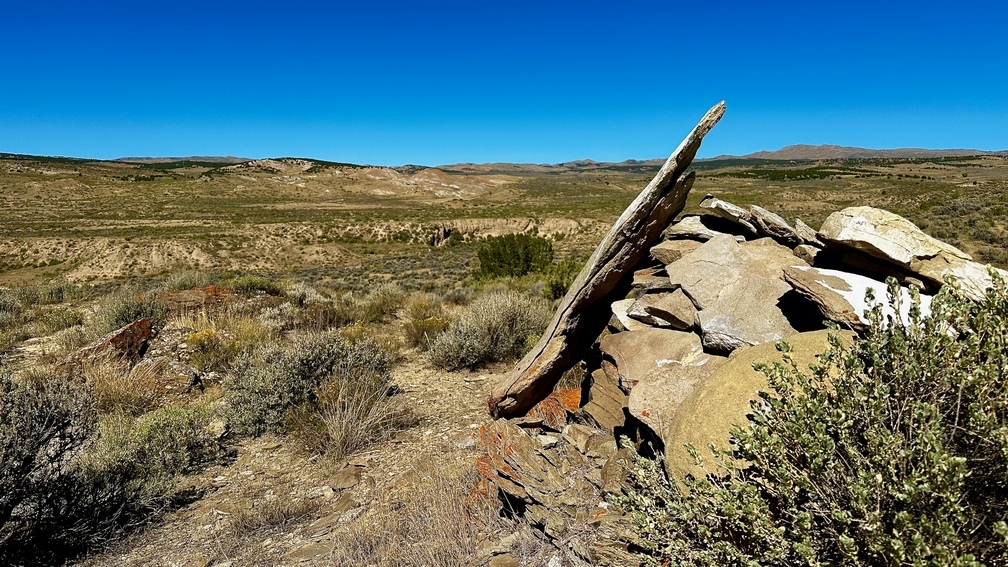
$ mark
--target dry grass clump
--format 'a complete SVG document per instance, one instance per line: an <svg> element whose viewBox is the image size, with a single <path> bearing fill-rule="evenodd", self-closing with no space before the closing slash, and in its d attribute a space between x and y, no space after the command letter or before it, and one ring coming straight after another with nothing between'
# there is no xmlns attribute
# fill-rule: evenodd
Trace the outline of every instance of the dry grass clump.
<svg viewBox="0 0 1008 567"><path fill-rule="evenodd" d="M321 503L308 499L295 499L278 497L260 501L250 509L240 509L234 512L230 518L230 535L240 539L258 532L283 526L305 518L319 511Z"/></svg>
<svg viewBox="0 0 1008 567"><path fill-rule="evenodd" d="M402 326L405 339L408 345L424 350L428 349L432 340L447 329L449 322L445 315L444 307L438 297L433 294L426 293L415 295L406 305L406 319Z"/></svg>
<svg viewBox="0 0 1008 567"><path fill-rule="evenodd" d="M268 278L260 276L242 276L221 284L224 286L233 289L235 293L248 296L259 295L282 296L283 290L280 284Z"/></svg>
<svg viewBox="0 0 1008 567"><path fill-rule="evenodd" d="M278 328L264 322L262 318L253 315L236 308L229 308L221 310L183 313L174 317L170 323L172 327L187 330L185 341L189 351L189 362L200 371L224 371L234 358L243 350L254 348L276 337L278 333Z"/></svg>
<svg viewBox="0 0 1008 567"><path fill-rule="evenodd" d="M150 319L153 329L159 329L163 327L167 319L168 309L167 305L152 295L133 293L124 288L106 298L101 302L95 315L94 324L98 334L102 335L116 330L124 326L143 318Z"/></svg>
<svg viewBox="0 0 1008 567"><path fill-rule="evenodd" d="M301 335L290 341L273 342L239 356L224 381L228 396L227 422L240 434L256 435L289 428L313 450L333 455L348 454L388 435L389 430L402 422L391 406L387 394L391 385L389 355L380 345L365 337L350 341L338 332L322 334Z"/></svg>
<svg viewBox="0 0 1008 567"><path fill-rule="evenodd" d="M540 297L531 297L515 292L493 292L474 301L446 330L430 343L429 358L434 365L449 370L465 368L473 369L484 364L518 358L528 350L543 331L550 315L549 305Z"/></svg>
<svg viewBox="0 0 1008 567"><path fill-rule="evenodd" d="M474 471L471 457L462 456L451 461L424 459L402 480L397 501L387 506L374 506L358 519L342 524L333 534L333 551L326 561L339 566L373 565L378 567L385 566L416 565L453 567L476 564L481 544L494 534L501 532L507 521L499 517L497 500L489 495L478 474Z"/></svg>
<svg viewBox="0 0 1008 567"><path fill-rule="evenodd" d="M158 401L160 390L159 377L164 371L163 365L149 364L139 364L133 367L128 360L114 356L104 356L83 361L81 365L81 375L90 388L96 408L100 413L106 414L119 411L134 415L139 415L154 408Z"/></svg>
<svg viewBox="0 0 1008 567"><path fill-rule="evenodd" d="M193 289L211 285L217 280L212 274L197 270L185 270L170 274L159 287L158 291L166 292Z"/></svg>

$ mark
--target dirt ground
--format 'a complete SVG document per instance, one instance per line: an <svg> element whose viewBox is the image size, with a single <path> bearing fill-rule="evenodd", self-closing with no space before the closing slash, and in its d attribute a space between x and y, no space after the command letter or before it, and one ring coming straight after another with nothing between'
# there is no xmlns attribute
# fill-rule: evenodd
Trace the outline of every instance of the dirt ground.
<svg viewBox="0 0 1008 567"><path fill-rule="evenodd" d="M183 491L203 493L200 498L168 514L160 522L78 563L81 567L150 565L178 567L246 565L332 564L333 530L344 524L365 520L368 509L395 509L404 497L403 490L416 486L415 472L432 464L435 468L469 466L479 457L474 434L488 419L485 402L490 386L509 369L500 365L492 373L435 371L419 355L395 368L393 379L403 403L414 410L420 422L389 441L341 462L327 462L295 447L292 438L271 435L240 441L234 448L233 457L186 478ZM245 533L233 526L257 507L277 506L277 502L294 503L301 516Z"/></svg>

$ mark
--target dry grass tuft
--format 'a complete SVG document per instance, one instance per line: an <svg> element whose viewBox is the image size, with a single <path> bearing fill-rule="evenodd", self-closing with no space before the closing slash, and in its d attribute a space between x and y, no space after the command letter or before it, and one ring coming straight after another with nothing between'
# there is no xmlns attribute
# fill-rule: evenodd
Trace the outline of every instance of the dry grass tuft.
<svg viewBox="0 0 1008 567"><path fill-rule="evenodd" d="M333 552L329 559L334 565L346 566L357 565L393 566L405 565L450 566L473 565L478 559L481 545L492 535L504 531L507 521L499 517L496 499L488 494L481 477L473 469L471 456L464 455L451 461L424 459L404 477L398 493L402 497L389 505L375 506L355 521L344 523L333 535Z"/></svg>
<svg viewBox="0 0 1008 567"><path fill-rule="evenodd" d="M236 538L244 538L258 532L283 526L302 519L319 511L320 507L319 503L310 499L292 499L280 497L261 501L250 509L240 509L230 517L229 534Z"/></svg>
<svg viewBox="0 0 1008 567"><path fill-rule="evenodd" d="M84 361L81 366L81 373L91 389L96 408L100 413L109 414L118 410L134 415L139 415L156 407L160 392L159 378L165 370L162 364L139 364L132 367L128 361L113 355Z"/></svg>

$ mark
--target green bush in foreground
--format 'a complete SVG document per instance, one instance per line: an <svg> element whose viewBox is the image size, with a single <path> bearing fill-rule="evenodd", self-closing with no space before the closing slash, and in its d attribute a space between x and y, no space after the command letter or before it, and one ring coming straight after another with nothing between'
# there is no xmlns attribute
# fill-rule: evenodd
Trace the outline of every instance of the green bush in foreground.
<svg viewBox="0 0 1008 567"><path fill-rule="evenodd" d="M98 419L90 392L77 380L57 375L15 380L8 374L0 374L0 564L55 564L139 526L167 507L175 494L174 476L216 457L220 448L210 426L216 412L210 401L159 409L136 418L120 412Z"/></svg>
<svg viewBox="0 0 1008 567"><path fill-rule="evenodd" d="M444 332L438 335L430 342L428 355L433 365L450 370L465 368L473 369L481 365L520 357L531 347L544 330L551 313L547 304L541 297L534 298L514 292L495 292L475 300Z"/></svg>
<svg viewBox="0 0 1008 567"><path fill-rule="evenodd" d="M635 520L649 563L679 565L1004 565L1008 550L1008 291L1000 281L981 303L970 303L949 285L933 300L931 317L921 318L915 307L911 324L885 321L878 306L870 313L871 331L848 351L837 340L811 372L789 363L786 345L781 344L785 363L766 368L771 391L761 394L746 427L733 429L734 455L748 466L737 466L723 454L714 460L725 468L705 479L667 480L659 463L639 459L631 472L632 486L623 504Z"/></svg>
<svg viewBox="0 0 1008 567"><path fill-rule="evenodd" d="M480 267L476 274L477 277L487 278L508 277L518 277L535 272L544 272L553 260L553 249L549 241L542 237L523 234L507 234L496 237L488 237L480 245L477 251Z"/></svg>

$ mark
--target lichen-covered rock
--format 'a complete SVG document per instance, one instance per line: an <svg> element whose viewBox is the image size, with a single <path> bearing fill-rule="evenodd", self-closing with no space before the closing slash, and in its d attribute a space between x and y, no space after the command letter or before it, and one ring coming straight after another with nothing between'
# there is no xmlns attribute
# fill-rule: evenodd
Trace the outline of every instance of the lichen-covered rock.
<svg viewBox="0 0 1008 567"><path fill-rule="evenodd" d="M126 325L112 332L71 354L63 364L71 365L102 356L111 356L128 359L132 364L138 362L146 352L152 335L152 323L147 317Z"/></svg>
<svg viewBox="0 0 1008 567"><path fill-rule="evenodd" d="M480 439L487 452L476 468L496 486L511 503L511 511L520 515L533 526L538 527L555 545L567 547L583 560L594 565L628 565L634 563L626 542L633 539L631 523L616 507L614 495L618 494L625 479L624 469L616 461L629 459L626 450L618 450L611 433L580 425L569 425L546 447L525 431L504 419L499 419L481 428Z"/></svg>

